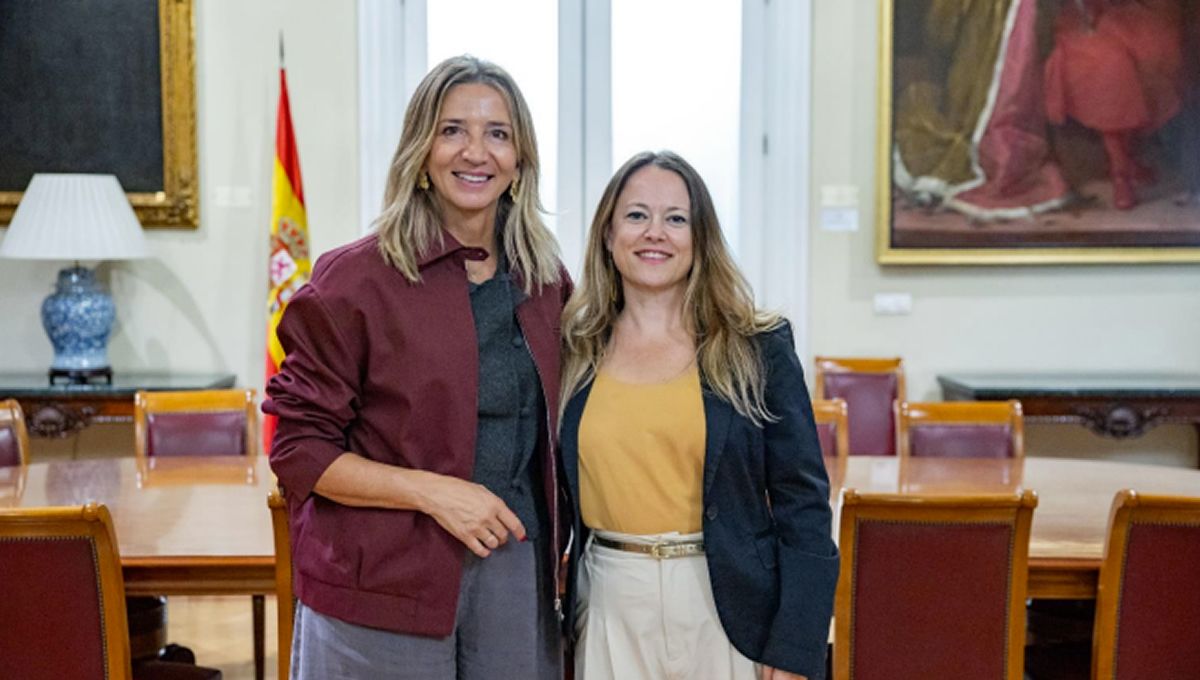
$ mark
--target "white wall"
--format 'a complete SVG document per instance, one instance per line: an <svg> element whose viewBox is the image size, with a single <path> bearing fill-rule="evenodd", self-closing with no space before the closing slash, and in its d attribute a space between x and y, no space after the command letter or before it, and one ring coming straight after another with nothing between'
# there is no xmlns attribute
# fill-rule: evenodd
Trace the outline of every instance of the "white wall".
<svg viewBox="0 0 1200 680"><path fill-rule="evenodd" d="M301 161L312 244L319 253L359 234L356 137L356 20L353 4L298 0L244 3L233 0L195 1L197 104L201 227L195 231L147 230L153 259L103 264L99 271L110 287L118 309L118 325L110 342L110 360L115 370L225 371L236 373L240 385L261 387L264 359L266 267L278 78L278 36L281 29L286 39L289 90ZM39 308L61 264L0 260L0 318L5 320L0 339L0 372L42 372L49 366L53 353L40 324ZM217 187L249 190L248 205L217 205Z"/></svg>
<svg viewBox="0 0 1200 680"><path fill-rule="evenodd" d="M874 260L877 52L877 3L871 0L816 0L815 7L813 147L813 197L823 185L855 185L859 190L862 223L858 232L837 234L811 227L811 281L810 346L815 354L899 355L906 359L910 399L940 399L935 375L955 371L1061 370L1066 371L1140 370L1200 372L1200 265L973 267L881 267ZM1133 447L1142 459L1195 464L1195 434L1189 426L1162 427L1150 437L1118 446L1079 430L1052 426L1034 426L1029 442L1041 453L1122 457ZM871 298L877 292L908 292L914 296L911 316L875 317ZM815 225L818 207L814 204L810 224Z"/></svg>

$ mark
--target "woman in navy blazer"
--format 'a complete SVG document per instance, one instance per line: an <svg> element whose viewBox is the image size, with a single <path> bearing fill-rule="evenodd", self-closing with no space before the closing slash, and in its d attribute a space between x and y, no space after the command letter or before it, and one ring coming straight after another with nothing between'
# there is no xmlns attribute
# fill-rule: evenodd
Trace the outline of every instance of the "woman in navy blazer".
<svg viewBox="0 0 1200 680"><path fill-rule="evenodd" d="M613 547L606 555L622 558L621 551L658 553L641 558L701 554L698 568L706 570L711 594L701 594L714 605L720 628L734 650L753 663L755 677L823 679L828 631L838 571L837 551L831 539L829 488L807 391L787 321L756 309L747 284L728 254L708 192L695 170L674 153L645 153L637 155L619 170L606 189L589 235L582 280L564 311L564 408L560 433L563 467L576 512L566 611L569 623L578 612L577 680L611 677L662 677L679 672L688 677L743 678L746 671L728 671L723 661L681 671L669 669L671 651L658 658L635 658L622 670L590 660L586 636L598 634L587 624L598 596L588 552ZM589 498L581 511L581 425L600 375L680 375L689 368L698 373L703 423L703 459L696 461L701 532L676 545L671 538L602 540L608 533L585 526ZM629 624L624 640L642 636L626 618L650 615L609 606L601 635L610 641L623 635L611 632ZM630 650L602 652L611 656L654 656L662 645L641 640ZM630 585L602 574L604 596ZM697 642L691 653L704 658L713 644ZM584 492L597 486L587 480L587 441L584 442ZM669 547L645 548L651 542Z"/></svg>

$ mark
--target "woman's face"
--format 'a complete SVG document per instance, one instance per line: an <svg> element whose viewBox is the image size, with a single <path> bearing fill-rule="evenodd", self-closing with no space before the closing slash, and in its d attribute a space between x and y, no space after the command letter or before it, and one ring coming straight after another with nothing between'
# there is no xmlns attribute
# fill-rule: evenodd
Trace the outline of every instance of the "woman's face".
<svg viewBox="0 0 1200 680"><path fill-rule="evenodd" d="M436 125L434 140L426 165L431 185L441 199L448 220L465 220L496 209L498 200L517 175L517 154L513 139L513 127L506 100L495 88L481 83L455 85L446 93Z"/></svg>
<svg viewBox="0 0 1200 680"><path fill-rule="evenodd" d="M618 197L606 243L623 283L627 295L634 290L645 292L661 292L684 288L693 260L692 229L689 192L682 178L674 172L648 164L630 176Z"/></svg>

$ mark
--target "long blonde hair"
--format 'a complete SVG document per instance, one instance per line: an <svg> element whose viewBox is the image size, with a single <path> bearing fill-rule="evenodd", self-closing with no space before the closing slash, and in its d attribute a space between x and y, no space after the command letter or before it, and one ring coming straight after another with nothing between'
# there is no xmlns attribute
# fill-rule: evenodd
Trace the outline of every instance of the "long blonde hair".
<svg viewBox="0 0 1200 680"><path fill-rule="evenodd" d="M683 303L685 320L695 336L699 369L707 387L756 424L773 419L764 402L765 380L761 354L754 335L779 327L782 317L756 309L749 285L733 261L724 240L710 194L696 170L676 153L664 151L638 153L621 167L607 185L590 228L581 279L563 312L564 359L563 376L563 404L593 378L611 338L612 330L623 307L621 277L605 244L620 195L631 175L650 164L675 173L683 179L689 193L694 255Z"/></svg>
<svg viewBox="0 0 1200 680"><path fill-rule="evenodd" d="M445 97L454 86L478 82L492 87L506 100L513 125L513 141L517 156L518 178L514 192L504 191L498 201L496 224L510 268L521 276L527 294L536 286L557 282L560 271L557 244L542 220L538 186L539 160L531 113L519 89L509 74L495 64L467 55L447 59L433 68L418 85L406 110L402 134L389 170L382 214L375 221L382 257L412 282L420 281L418 266L419 258L443 238L441 213L435 191L417 188L435 137L438 118Z"/></svg>

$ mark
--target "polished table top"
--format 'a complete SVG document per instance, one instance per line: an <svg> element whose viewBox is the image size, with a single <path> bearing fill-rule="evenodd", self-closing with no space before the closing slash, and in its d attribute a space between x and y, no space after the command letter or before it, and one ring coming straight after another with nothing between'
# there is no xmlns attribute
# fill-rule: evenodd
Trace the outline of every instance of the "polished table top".
<svg viewBox="0 0 1200 680"><path fill-rule="evenodd" d="M264 457L259 457L249 464L242 458L160 459L141 469L133 458L37 463L24 468L0 468L0 507L26 507L103 502L109 507L115 522L128 591L134 594L232 594L273 592L273 544L266 497L274 482ZM1040 495L1032 526L1030 594L1036 597L1092 597L1112 500L1117 490L1130 487L1140 492L1200 496L1200 470L1103 461L1036 458L1015 461L987 460L909 459L903 466L897 457L856 456L848 459L841 486L866 492L915 493L1001 493L1029 487Z"/></svg>
<svg viewBox="0 0 1200 680"><path fill-rule="evenodd" d="M0 468L0 507L24 507L78 505L93 501L106 504L112 514L129 594L233 594L274 592L274 551L267 497L275 482L264 456L254 458L232 457L155 459L141 468L134 457L36 463L22 468Z"/></svg>

